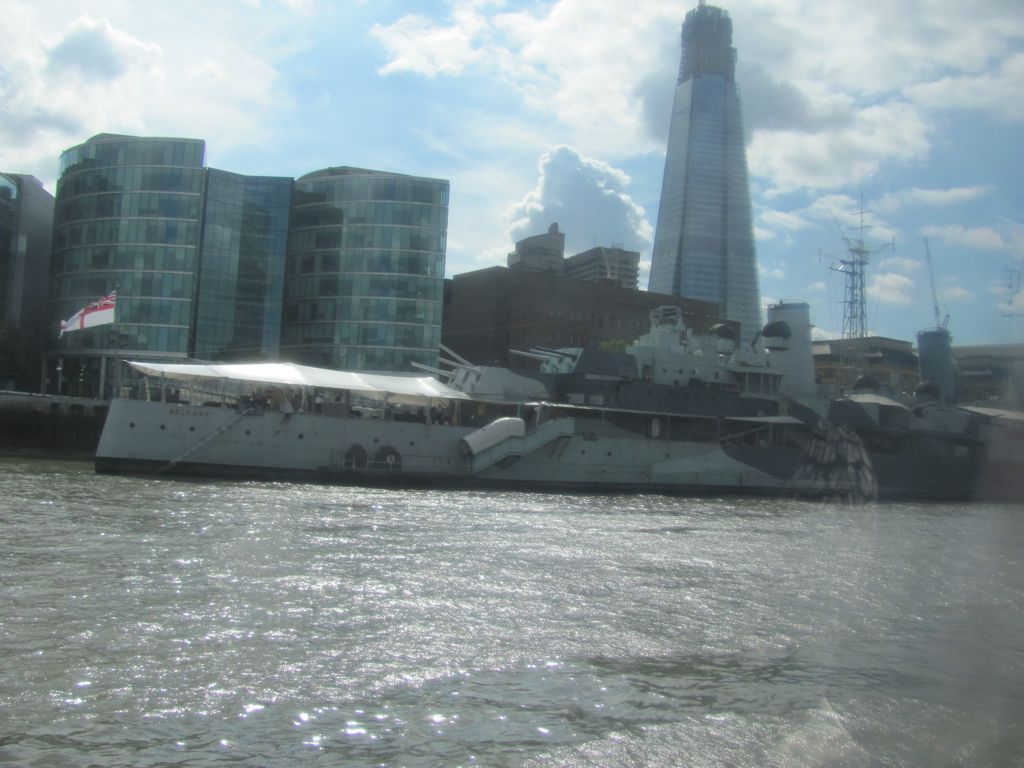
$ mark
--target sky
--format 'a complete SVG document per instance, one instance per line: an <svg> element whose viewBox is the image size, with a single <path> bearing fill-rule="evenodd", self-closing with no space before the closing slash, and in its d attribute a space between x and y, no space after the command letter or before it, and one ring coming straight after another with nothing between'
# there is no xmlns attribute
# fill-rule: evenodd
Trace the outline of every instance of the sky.
<svg viewBox="0 0 1024 768"><path fill-rule="evenodd" d="M102 132L205 139L209 166L243 174L296 177L329 166L349 165L450 180L447 275L503 264L515 241L559 223L570 255L596 245L618 245L641 252L641 288L647 284L684 15L697 0L233 0L152 0L0 0L6 50L0 60L0 171L33 174L53 193L60 152ZM867 325L872 333L908 341L947 317L955 344L1024 343L1024 148L1024 6L1017 0L905 0L899 3L805 0L732 0L720 3L733 20L763 303L807 301L818 339L842 335L844 275L836 270L848 239L862 238L873 250L868 273Z"/></svg>

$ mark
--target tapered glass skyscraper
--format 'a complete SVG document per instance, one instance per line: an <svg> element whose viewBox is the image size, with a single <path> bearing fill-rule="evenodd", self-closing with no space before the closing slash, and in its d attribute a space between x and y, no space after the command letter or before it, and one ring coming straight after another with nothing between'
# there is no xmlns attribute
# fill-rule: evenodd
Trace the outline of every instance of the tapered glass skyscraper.
<svg viewBox="0 0 1024 768"><path fill-rule="evenodd" d="M726 11L702 3L686 15L682 31L682 56L674 100L649 285L651 291L719 303L722 316L741 322L743 340L751 341L761 327L760 301L743 126L735 75L736 52L732 45L732 22Z"/></svg>

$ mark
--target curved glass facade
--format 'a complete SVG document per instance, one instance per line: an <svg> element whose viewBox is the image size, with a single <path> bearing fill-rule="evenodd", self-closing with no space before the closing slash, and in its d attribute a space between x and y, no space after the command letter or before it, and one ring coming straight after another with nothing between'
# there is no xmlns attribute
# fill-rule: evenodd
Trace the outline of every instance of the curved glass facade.
<svg viewBox="0 0 1024 768"><path fill-rule="evenodd" d="M13 303L11 293L14 281L10 275L13 268L13 251L12 247L14 231L15 207L18 196L18 187L15 181L0 173L0 299L3 303L0 308L5 308ZM0 311L0 323L8 320L6 311Z"/></svg>
<svg viewBox="0 0 1024 768"><path fill-rule="evenodd" d="M48 314L47 371L50 391L83 396L106 396L119 371L117 360L123 357L176 358L188 357L204 185L204 141L174 138L143 138L102 134L66 151L61 158L56 200ZM61 320L116 288L118 292L117 323L55 337Z"/></svg>
<svg viewBox="0 0 1024 768"><path fill-rule="evenodd" d="M284 308L281 357L305 364L338 369L409 372L413 362L435 365L440 339L449 188L449 182L353 168L333 168L309 174L297 180L294 187L285 276Z"/></svg>

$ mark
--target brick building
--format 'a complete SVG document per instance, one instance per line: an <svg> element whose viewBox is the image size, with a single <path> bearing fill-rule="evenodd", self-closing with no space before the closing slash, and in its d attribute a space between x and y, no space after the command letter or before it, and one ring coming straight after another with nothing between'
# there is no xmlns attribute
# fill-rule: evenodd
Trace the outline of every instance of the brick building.
<svg viewBox="0 0 1024 768"><path fill-rule="evenodd" d="M509 349L528 350L532 347L598 347L610 343L630 343L649 330L651 309L666 305L681 307L687 325L697 330L704 330L721 321L716 304L625 288L609 282L588 282L540 271L492 267L458 275L445 282L442 343L474 363L522 368L532 364L529 360L508 353Z"/></svg>

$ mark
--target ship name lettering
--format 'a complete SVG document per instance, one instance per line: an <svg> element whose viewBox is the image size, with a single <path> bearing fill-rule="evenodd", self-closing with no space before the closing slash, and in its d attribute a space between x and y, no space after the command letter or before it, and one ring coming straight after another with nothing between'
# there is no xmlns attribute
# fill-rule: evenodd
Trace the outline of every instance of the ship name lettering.
<svg viewBox="0 0 1024 768"><path fill-rule="evenodd" d="M206 417L210 415L202 410L173 407L169 410L171 415L179 416L202 417Z"/></svg>

